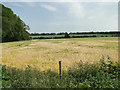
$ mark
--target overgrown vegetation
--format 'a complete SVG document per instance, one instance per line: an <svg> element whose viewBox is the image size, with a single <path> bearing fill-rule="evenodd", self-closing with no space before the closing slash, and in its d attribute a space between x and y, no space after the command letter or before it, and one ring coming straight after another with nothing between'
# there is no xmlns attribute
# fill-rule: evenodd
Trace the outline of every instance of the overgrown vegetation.
<svg viewBox="0 0 120 90"><path fill-rule="evenodd" d="M63 71L62 74L62 78L59 77L58 73L54 72L49 70L45 72L46 71L41 72L39 71L35 68L29 67L31 66L26 67L26 68L24 71L19 69L8 67L7 69L4 65L2 68L3 71L2 76L3 74L2 79L3 83L2 87L5 88L114 88L118 89L119 88L119 84L117 83L120 83L118 79L119 72L120 68L119 64L117 62L115 63L112 61L111 60L109 56L108 55L108 59L105 63L104 58L104 57L101 59L99 63L93 64L84 63L81 61L78 63L76 68L70 68L67 73Z"/></svg>
<svg viewBox="0 0 120 90"><path fill-rule="evenodd" d="M13 13L13 11L9 8L8 8L1 4L0 3L0 7L2 5L2 13L1 11L0 15L2 15L2 42L15 41L26 40L30 39L30 37L28 31L25 31L30 29L29 26L24 23L20 18L20 17Z"/></svg>

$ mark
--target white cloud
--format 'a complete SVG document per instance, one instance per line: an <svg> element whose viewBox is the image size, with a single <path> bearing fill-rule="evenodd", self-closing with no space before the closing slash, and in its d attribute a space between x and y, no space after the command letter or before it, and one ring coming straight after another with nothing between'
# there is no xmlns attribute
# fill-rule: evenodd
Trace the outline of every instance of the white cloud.
<svg viewBox="0 0 120 90"><path fill-rule="evenodd" d="M1 0L0 2L119 2L119 0Z"/></svg>
<svg viewBox="0 0 120 90"><path fill-rule="evenodd" d="M78 18L84 18L86 10L85 10L83 5L80 3L72 3L68 5L68 13L72 16L74 16Z"/></svg>
<svg viewBox="0 0 120 90"><path fill-rule="evenodd" d="M23 7L24 6L23 3L29 6L30 7L35 7L36 5L36 3L34 2L11 2L7 3L6 1L7 4L12 6L19 7ZM4 2L3 1L3 3L4 3Z"/></svg>
<svg viewBox="0 0 120 90"><path fill-rule="evenodd" d="M21 0L19 1L26 2L34 2L36 0Z"/></svg>
<svg viewBox="0 0 120 90"><path fill-rule="evenodd" d="M22 7L22 4L13 2L11 2L7 4L9 4L9 5L18 7Z"/></svg>
<svg viewBox="0 0 120 90"><path fill-rule="evenodd" d="M35 7L37 5L33 2L23 2L25 3L31 7Z"/></svg>
<svg viewBox="0 0 120 90"><path fill-rule="evenodd" d="M40 7L44 8L50 11L56 12L57 10L57 8L53 6L45 4L40 4Z"/></svg>

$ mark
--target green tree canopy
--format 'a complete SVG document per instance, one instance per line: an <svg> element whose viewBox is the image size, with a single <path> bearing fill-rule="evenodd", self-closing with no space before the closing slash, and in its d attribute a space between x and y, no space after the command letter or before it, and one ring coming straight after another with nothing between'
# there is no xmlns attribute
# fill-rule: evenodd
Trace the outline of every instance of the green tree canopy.
<svg viewBox="0 0 120 90"><path fill-rule="evenodd" d="M20 18L20 17L13 13L13 11L9 8L8 8L1 4L2 6L2 40L3 42L12 41L28 40L30 39L29 33L26 31L30 29L29 26L24 23Z"/></svg>

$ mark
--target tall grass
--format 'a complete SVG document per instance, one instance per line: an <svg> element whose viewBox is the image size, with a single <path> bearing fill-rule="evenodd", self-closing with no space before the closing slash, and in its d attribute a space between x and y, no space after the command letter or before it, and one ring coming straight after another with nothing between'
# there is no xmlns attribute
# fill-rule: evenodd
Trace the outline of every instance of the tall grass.
<svg viewBox="0 0 120 90"><path fill-rule="evenodd" d="M58 67L58 63L60 59L62 62L62 69L66 70L70 67L72 67L77 61L78 63L80 59L85 62L88 61L88 63L95 62L99 61L99 57L100 58L102 54L106 57L108 54L114 62L118 60L118 38L113 37L109 38L105 37L104 38L100 37L102 38L88 38L80 39L82 38L65 39L61 39L55 40L57 39L45 40L39 40L23 41L15 42L3 43L2 51L2 64L11 67L15 67L21 69L26 66L29 65L33 68L34 67L40 68L41 71L48 70L46 69L50 68L55 71L55 70L57 71L56 67ZM46 66L47 64L47 68Z"/></svg>
<svg viewBox="0 0 120 90"><path fill-rule="evenodd" d="M119 86L118 82L119 83L120 83L118 79L119 72L120 68L119 64L117 62L115 63L111 60L109 56L106 58L108 58L107 62L104 61L104 57L98 62L100 63L93 64L83 63L82 60L78 63L76 65L78 66L74 68L69 68L68 72L62 72L62 76L60 80L59 74L50 70L41 72L36 69L37 68L33 68L30 66L26 67L26 69L24 70L22 70L14 68L9 67L9 68L5 66L2 66L2 88L118 88Z"/></svg>

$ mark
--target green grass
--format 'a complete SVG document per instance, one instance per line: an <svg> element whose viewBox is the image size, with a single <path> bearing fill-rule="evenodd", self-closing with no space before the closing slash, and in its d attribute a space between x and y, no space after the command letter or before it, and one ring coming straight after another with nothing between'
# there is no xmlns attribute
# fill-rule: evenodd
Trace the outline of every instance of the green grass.
<svg viewBox="0 0 120 90"><path fill-rule="evenodd" d="M90 64L86 63L88 62L84 63L81 61L75 65L77 66L73 68L69 68L68 72L62 71L62 75L61 80L59 74L50 70L41 72L36 69L37 68L33 68L30 66L26 67L26 69L24 70L17 69L15 68L10 68L12 67L6 68L4 65L2 68L2 76L3 74L2 81L2 88L113 88L118 89L119 85L117 84L120 83L118 79L118 75L120 68L120 67L117 62L115 63L114 64L108 55L107 59L108 58L107 62L104 62L104 58L103 56L99 62L99 63Z"/></svg>

